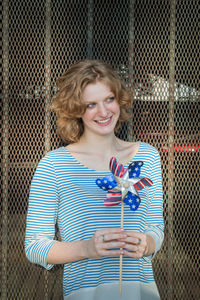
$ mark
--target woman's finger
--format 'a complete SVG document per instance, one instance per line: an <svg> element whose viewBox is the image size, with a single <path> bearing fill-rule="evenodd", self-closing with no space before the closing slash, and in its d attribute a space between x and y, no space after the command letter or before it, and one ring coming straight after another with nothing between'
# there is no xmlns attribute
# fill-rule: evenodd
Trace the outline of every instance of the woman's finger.
<svg viewBox="0 0 200 300"><path fill-rule="evenodd" d="M126 243L123 248L130 251L135 252L137 252L139 248L138 247L137 245L133 244L128 244Z"/></svg>
<svg viewBox="0 0 200 300"><path fill-rule="evenodd" d="M108 234L103 234L102 238L103 242L115 241L119 241L125 239L126 239L127 235L123 233L106 233Z"/></svg>
<svg viewBox="0 0 200 300"><path fill-rule="evenodd" d="M142 239L132 237L128 236L123 240L127 243L131 243L137 245L143 244L144 242L144 240Z"/></svg>
<svg viewBox="0 0 200 300"><path fill-rule="evenodd" d="M123 252L124 250L124 255L132 258L139 259L143 257L143 254L141 252L137 251L131 252L133 251L128 251L124 249Z"/></svg>
<svg viewBox="0 0 200 300"><path fill-rule="evenodd" d="M117 241L123 241L127 236L127 234L122 229L118 228L112 228L110 229L98 230L95 234L95 239L99 242L106 243L104 242Z"/></svg>
<svg viewBox="0 0 200 300"><path fill-rule="evenodd" d="M110 242L104 242L102 246L102 249L108 249L117 248L121 248L125 246L125 242L121 242L114 241Z"/></svg>

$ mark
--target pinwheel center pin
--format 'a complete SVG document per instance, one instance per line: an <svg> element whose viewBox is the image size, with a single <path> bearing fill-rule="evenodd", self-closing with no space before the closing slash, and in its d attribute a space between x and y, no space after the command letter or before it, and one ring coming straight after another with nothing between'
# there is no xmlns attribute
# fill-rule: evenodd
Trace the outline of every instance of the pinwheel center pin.
<svg viewBox="0 0 200 300"><path fill-rule="evenodd" d="M129 183L125 182L123 182L123 187L125 188L127 188L131 185Z"/></svg>

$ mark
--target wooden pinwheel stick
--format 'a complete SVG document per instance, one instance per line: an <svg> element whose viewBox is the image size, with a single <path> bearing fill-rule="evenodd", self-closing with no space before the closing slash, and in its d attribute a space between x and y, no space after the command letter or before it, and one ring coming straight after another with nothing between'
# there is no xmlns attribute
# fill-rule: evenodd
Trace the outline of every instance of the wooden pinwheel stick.
<svg viewBox="0 0 200 300"><path fill-rule="evenodd" d="M122 268L123 256L121 253L120 258L120 270L119 274L120 272L119 276L120 274L119 283L119 294L121 297L122 293ZM121 204L121 229L123 229L124 225L124 202L122 199ZM122 250L122 248L119 249Z"/></svg>

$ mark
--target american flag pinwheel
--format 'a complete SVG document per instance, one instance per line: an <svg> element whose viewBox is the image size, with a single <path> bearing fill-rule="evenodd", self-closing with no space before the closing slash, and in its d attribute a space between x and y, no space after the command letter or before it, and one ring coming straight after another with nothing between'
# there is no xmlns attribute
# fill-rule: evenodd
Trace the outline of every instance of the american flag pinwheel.
<svg viewBox="0 0 200 300"><path fill-rule="evenodd" d="M143 165L143 161L137 161L132 163L125 169L123 165L117 161L115 157L112 157L110 161L110 169L112 173L110 176L103 177L102 179L98 178L96 180L96 184L102 189L107 191L107 197L104 201L104 206L112 206L120 204L122 200L128 205L132 211L137 210L140 204L141 200L139 196L138 191L139 191L148 186L150 186L154 183L148 178L144 177L140 177L140 172Z"/></svg>

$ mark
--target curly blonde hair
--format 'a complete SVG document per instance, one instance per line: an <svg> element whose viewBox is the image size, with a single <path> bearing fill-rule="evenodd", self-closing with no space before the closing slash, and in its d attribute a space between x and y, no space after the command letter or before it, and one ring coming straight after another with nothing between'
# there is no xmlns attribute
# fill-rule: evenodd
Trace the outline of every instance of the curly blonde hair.
<svg viewBox="0 0 200 300"><path fill-rule="evenodd" d="M128 111L131 104L131 96L120 79L117 74L110 65L102 61L87 59L86 60L82 60L74 64L59 77L56 83L58 88L58 92L54 99L50 109L56 113L57 119L57 132L65 143L73 143L78 141L84 132L84 126L82 120L82 116L86 110L86 106L82 99L82 95L84 88L89 84L97 82L95 81L100 81L106 84L110 88L119 104L120 108L120 115L114 131L118 130L122 122L126 121L129 117Z"/></svg>

